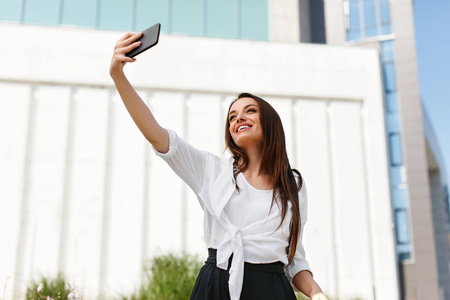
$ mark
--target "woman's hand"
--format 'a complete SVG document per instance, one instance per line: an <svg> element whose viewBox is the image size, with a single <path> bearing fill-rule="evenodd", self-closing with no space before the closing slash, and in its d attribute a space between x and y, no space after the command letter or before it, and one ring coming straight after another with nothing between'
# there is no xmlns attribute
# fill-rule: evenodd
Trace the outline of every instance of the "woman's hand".
<svg viewBox="0 0 450 300"><path fill-rule="evenodd" d="M110 66L110 74L113 78L115 75L122 74L124 65L128 62L132 62L136 61L136 59L125 56L125 54L134 49L138 47L142 43L139 41L135 41L141 37L142 33L127 33L118 40L115 46L113 55Z"/></svg>
<svg viewBox="0 0 450 300"><path fill-rule="evenodd" d="M305 295L310 297L311 300L327 300L326 296L323 294L321 289L317 283L315 281L312 276L311 272L307 270L303 270L295 275L292 281L295 287Z"/></svg>
<svg viewBox="0 0 450 300"><path fill-rule="evenodd" d="M321 292L313 294L312 293L311 300L328 300L326 296Z"/></svg>

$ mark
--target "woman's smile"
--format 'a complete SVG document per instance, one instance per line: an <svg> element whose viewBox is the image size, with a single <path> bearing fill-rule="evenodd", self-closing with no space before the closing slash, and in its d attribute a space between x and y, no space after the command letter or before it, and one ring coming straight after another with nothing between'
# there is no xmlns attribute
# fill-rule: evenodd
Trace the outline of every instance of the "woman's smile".
<svg viewBox="0 0 450 300"><path fill-rule="evenodd" d="M249 124L242 124L240 125L239 125L237 130L236 131L237 133L243 131L247 130L253 127Z"/></svg>
<svg viewBox="0 0 450 300"><path fill-rule="evenodd" d="M263 139L263 134L260 119L260 109L257 102L251 98L241 98L232 105L228 116L229 120L229 131L234 142L238 147L243 148L251 147L252 145L259 146ZM246 132L246 134L242 133Z"/></svg>

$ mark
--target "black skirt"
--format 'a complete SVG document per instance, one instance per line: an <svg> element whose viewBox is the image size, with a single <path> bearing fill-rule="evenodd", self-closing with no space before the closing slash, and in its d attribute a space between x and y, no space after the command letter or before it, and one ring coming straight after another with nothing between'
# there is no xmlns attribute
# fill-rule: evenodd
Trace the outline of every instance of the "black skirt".
<svg viewBox="0 0 450 300"><path fill-rule="evenodd" d="M258 264L244 263L244 272L243 285L240 300L295 300L296 298L293 289L285 275L284 270L284 265L280 262L266 264ZM191 295L191 300L230 300L230 296L228 286L229 274L228 270L222 270L216 266L216 249L208 248L209 257L200 271ZM230 266L232 258L228 261Z"/></svg>

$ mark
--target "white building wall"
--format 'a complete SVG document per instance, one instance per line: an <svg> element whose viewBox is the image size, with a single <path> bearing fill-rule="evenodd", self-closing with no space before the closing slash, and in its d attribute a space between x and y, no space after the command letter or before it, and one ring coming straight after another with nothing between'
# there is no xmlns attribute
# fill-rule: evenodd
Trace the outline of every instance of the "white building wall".
<svg viewBox="0 0 450 300"><path fill-rule="evenodd" d="M23 293L30 280L40 275L53 276L60 270L91 299L101 294L111 297L131 290L138 285L143 261L152 255L184 250L206 256L202 227L202 212L193 194L153 152L128 115L109 78L108 68L113 46L122 33L103 31L9 25L1 24L0 37L14 47L0 47L0 56L5 58L0 73L0 239L5 246L0 248L0 282L11 276L6 292L7 300ZM224 122L229 103L239 92L248 91L260 95L273 104L283 119L291 163L301 171L307 183L309 198L309 218L304 235L306 251L316 279L330 297L342 299L364 298L398 299L397 279L390 203L382 97L378 55L375 50L298 44L273 43L162 35L158 46L137 57L139 62L125 67L130 79L164 126L172 128L194 145L220 155L224 148Z"/></svg>

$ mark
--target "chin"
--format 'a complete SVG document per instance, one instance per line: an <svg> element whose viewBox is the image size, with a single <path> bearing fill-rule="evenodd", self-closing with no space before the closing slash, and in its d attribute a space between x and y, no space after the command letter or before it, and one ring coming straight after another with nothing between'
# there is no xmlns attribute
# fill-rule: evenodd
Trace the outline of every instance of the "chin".
<svg viewBox="0 0 450 300"><path fill-rule="evenodd" d="M250 137L239 137L239 138L235 140L235 143L239 148L244 149L250 146L250 147L253 146L261 147L262 145L263 144L261 139L260 138Z"/></svg>

